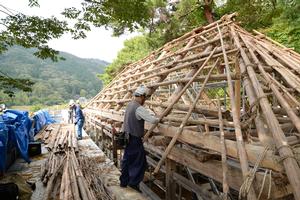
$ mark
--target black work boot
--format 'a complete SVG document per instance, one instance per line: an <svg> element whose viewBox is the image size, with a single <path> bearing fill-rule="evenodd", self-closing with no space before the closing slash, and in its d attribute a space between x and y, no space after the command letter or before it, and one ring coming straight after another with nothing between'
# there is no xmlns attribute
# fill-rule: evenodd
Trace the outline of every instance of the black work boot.
<svg viewBox="0 0 300 200"><path fill-rule="evenodd" d="M140 193L142 193L142 191L140 190L138 185L130 185L128 186Z"/></svg>

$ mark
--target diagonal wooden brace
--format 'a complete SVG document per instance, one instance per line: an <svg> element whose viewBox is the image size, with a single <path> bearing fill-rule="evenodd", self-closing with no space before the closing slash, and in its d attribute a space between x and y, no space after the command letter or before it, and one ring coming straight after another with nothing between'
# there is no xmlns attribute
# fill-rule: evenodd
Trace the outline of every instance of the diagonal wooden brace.
<svg viewBox="0 0 300 200"><path fill-rule="evenodd" d="M164 117L171 111L173 107L178 101L186 90L193 82L194 80L204 68L204 67L213 55L216 49L215 47L208 57L197 71L190 80L179 93L169 105L159 117L159 120L154 124L152 126L147 132L144 137L143 142L147 141L148 138L152 132L156 127L158 124L162 119Z"/></svg>
<svg viewBox="0 0 300 200"><path fill-rule="evenodd" d="M181 124L178 131L176 133L169 144L167 148L163 154L161 159L160 160L153 173L156 174L159 170L162 164L168 155L175 144L178 138L181 134L185 126L193 111L205 88L205 86L207 83L212 72L215 68L217 64L219 61L219 59L217 59L213 66L210 70L203 83L201 87L199 92L196 97L189 109L189 110Z"/></svg>

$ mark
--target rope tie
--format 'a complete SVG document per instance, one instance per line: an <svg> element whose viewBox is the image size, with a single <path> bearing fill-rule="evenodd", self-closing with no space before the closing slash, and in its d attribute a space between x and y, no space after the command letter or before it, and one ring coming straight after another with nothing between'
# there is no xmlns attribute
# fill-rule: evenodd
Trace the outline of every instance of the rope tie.
<svg viewBox="0 0 300 200"><path fill-rule="evenodd" d="M274 84L274 80L271 78L265 83L269 86L272 84Z"/></svg>
<svg viewBox="0 0 300 200"><path fill-rule="evenodd" d="M268 65L272 68L278 68L280 66L276 65Z"/></svg>
<svg viewBox="0 0 300 200"><path fill-rule="evenodd" d="M263 180L261 185L262 185L257 199L259 200L261 197L262 193L264 189L266 179L268 174L269 174L269 183L268 194L267 199L270 199L271 195L272 181L272 170L267 169L264 174Z"/></svg>
<svg viewBox="0 0 300 200"><path fill-rule="evenodd" d="M244 72L240 73L240 78L245 77L243 76L248 76L248 74L246 70Z"/></svg>
<svg viewBox="0 0 300 200"><path fill-rule="evenodd" d="M257 66L257 65L250 63L246 64L246 67L252 67L256 68Z"/></svg>
<svg viewBox="0 0 300 200"><path fill-rule="evenodd" d="M266 98L268 97L265 95L261 95L263 96L258 97L252 105L251 103L249 110L252 110L253 107L258 105L261 99Z"/></svg>
<svg viewBox="0 0 300 200"><path fill-rule="evenodd" d="M287 148L291 150L292 150L290 146L285 144L283 145L279 145L281 146L277 147L277 151L281 151L279 150L283 148Z"/></svg>
<svg viewBox="0 0 300 200"><path fill-rule="evenodd" d="M278 161L279 163L280 161L280 163L285 161L286 159L290 158L295 159L296 162L299 162L297 158L293 155L284 155L286 156L281 156ZM279 153L280 149L285 148L287 148L294 153L292 154L295 154L294 148L298 147L297 146L293 148L291 146L287 145L282 145L278 147L277 146L277 150Z"/></svg>
<svg viewBox="0 0 300 200"><path fill-rule="evenodd" d="M255 64L250 63L245 65L247 69L248 66L249 67L253 67L255 70L257 67L257 65Z"/></svg>
<svg viewBox="0 0 300 200"><path fill-rule="evenodd" d="M253 168L245 175L245 178L243 183L240 188L239 193L239 199L241 199L246 198L250 190L250 189L255 177L255 175L259 166L266 154L269 149L269 148L267 145L264 149L264 151L260 154L258 159L257 159L255 164Z"/></svg>
<svg viewBox="0 0 300 200"><path fill-rule="evenodd" d="M283 161L287 159L287 158L291 158L296 160L297 161L296 157L293 155L288 155L284 156L280 157L281 158L277 161L281 163L281 162L285 162Z"/></svg>
<svg viewBox="0 0 300 200"><path fill-rule="evenodd" d="M262 98L268 98L266 97L268 96L264 95L259 97L254 101L256 102L253 102L250 106L248 111L242 115L242 119L244 116L248 116L251 117L252 115L253 112L255 117L258 115L259 115L259 107L254 111L252 111L253 107L258 106L259 103Z"/></svg>

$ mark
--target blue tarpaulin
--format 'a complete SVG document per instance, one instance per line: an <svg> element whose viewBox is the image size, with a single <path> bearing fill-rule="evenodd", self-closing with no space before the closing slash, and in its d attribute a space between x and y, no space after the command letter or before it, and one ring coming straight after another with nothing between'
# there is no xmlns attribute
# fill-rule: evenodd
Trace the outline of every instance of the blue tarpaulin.
<svg viewBox="0 0 300 200"><path fill-rule="evenodd" d="M8 151L11 147L11 145L15 145L17 148L21 156L25 161L30 162L30 160L28 154L29 133L32 125L32 121L29 117L27 111L10 110L6 110L2 116L3 121L6 126L8 130L8 139L10 146L8 146Z"/></svg>
<svg viewBox="0 0 300 200"><path fill-rule="evenodd" d="M35 122L34 127L34 133L36 134L46 125L53 123L55 123L55 122L51 117L49 114L50 113L46 110L41 110L37 111L34 115L33 118Z"/></svg>
<svg viewBox="0 0 300 200"><path fill-rule="evenodd" d="M0 173L4 171L6 166L6 154L7 150L8 136L8 130L6 126L3 122L0 122Z"/></svg>
<svg viewBox="0 0 300 200"><path fill-rule="evenodd" d="M0 117L0 172L4 172L6 167L7 157L8 153L14 149L17 148L21 156L25 161L30 162L28 154L28 149L29 141L33 141L34 134L40 131L45 125L50 124L55 122L49 114L47 110L41 110L35 113L32 121L29 116L27 111L11 110L6 110ZM33 119L34 121L34 127L32 127Z"/></svg>

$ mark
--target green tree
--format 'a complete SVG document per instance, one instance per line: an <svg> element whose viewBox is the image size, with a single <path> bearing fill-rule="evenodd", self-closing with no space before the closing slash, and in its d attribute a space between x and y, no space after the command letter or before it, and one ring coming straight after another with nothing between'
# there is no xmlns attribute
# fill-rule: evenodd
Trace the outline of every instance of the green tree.
<svg viewBox="0 0 300 200"><path fill-rule="evenodd" d="M151 8L148 4L152 1L146 0L132 0L128 1L120 0L100 0L85 0L81 9L71 8L66 8L63 14L67 17L72 19L76 19L82 23L91 23L97 27L103 26L108 27L113 29L115 35L123 34L126 29L132 31L138 28L147 26L150 20L151 16Z"/></svg>
<svg viewBox="0 0 300 200"><path fill-rule="evenodd" d="M72 8L68 8L62 13L68 18L75 19L79 22L84 23L90 23L97 27L104 26L113 30L116 36L123 34L126 30L133 31L141 29L147 29L150 33L156 30L156 28L161 28L160 23L165 24L167 28L171 29L174 25L179 25L171 19L176 10L180 7L184 8L187 12L184 12L181 18L190 17L196 13L210 23L214 20L213 12L212 11L215 6L214 0L179 0L175 1L165 0L130 0L126 1L122 0L85 0L81 9Z"/></svg>
<svg viewBox="0 0 300 200"><path fill-rule="evenodd" d="M278 5L282 11L280 16L276 18L271 22L273 22L271 26L265 29L260 30L265 33L272 38L277 41L291 48L293 48L298 52L300 52L300 39L299 41L300 35L300 0L295 0L290 2L288 1L280 1L279 5Z"/></svg>
<svg viewBox="0 0 300 200"><path fill-rule="evenodd" d="M147 41L147 38L143 36L137 36L133 38L125 41L124 43L124 47L118 54L116 59L105 69L105 73L103 74L98 74L98 76L104 83L105 84L109 83L119 70L126 65L127 65L136 61L147 55L151 50L151 49Z"/></svg>
<svg viewBox="0 0 300 200"><path fill-rule="evenodd" d="M80 96L82 97L86 97L87 95L87 91L83 89L81 89L80 92Z"/></svg>
<svg viewBox="0 0 300 200"><path fill-rule="evenodd" d="M279 5L277 0L246 0L248 1L242 0L228 0L224 5L218 8L217 9L217 13L219 17L220 17L225 14L236 12L238 13L238 15L237 20L241 22L241 25L245 28L249 30L268 27L272 24L272 19L277 16L279 16L281 12L281 8L277 6Z"/></svg>
<svg viewBox="0 0 300 200"><path fill-rule="evenodd" d="M114 76L125 66L142 58L155 49L188 31L203 24L207 23L207 19L204 13L204 6L214 6L214 2L212 1L187 0L175 1L153 0L147 1L148 9L151 13L150 18L147 22L149 24L144 28L140 23L140 27L143 27L142 32L142 35L131 39L124 42L124 48L119 52L117 57L112 64L107 67L104 74L97 76L106 84L111 81Z"/></svg>

